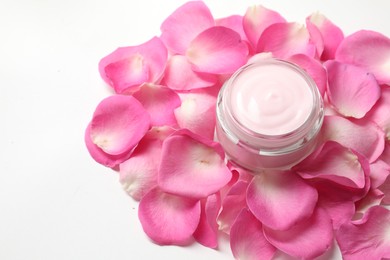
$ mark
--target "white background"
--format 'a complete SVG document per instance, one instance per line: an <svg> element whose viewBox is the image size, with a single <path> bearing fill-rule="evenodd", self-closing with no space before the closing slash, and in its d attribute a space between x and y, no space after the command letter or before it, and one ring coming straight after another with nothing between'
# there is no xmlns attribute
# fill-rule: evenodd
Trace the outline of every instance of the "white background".
<svg viewBox="0 0 390 260"><path fill-rule="evenodd" d="M34 260L57 259L232 259L228 244L223 242L219 251L209 249L196 244L189 247L157 246L145 236L137 217L137 204L122 191L116 174L93 161L85 148L83 138L84 130L98 102L111 93L100 78L97 68L98 60L120 46L139 45L159 33L159 25L171 12L185 1L175 0L109 0L67 0L0 0L0 227L0 260L30 259ZM389 1L328 0L280 1L210 0L206 2L216 17L245 13L247 6L260 3L279 12L288 20L301 22L313 12L320 11L337 24L348 34L360 29L371 29L390 36Z"/></svg>

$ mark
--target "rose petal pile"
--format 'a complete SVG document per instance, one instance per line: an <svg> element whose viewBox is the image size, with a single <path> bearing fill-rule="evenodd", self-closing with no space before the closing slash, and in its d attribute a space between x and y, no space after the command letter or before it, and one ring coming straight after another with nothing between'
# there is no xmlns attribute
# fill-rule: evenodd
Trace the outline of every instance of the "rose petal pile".
<svg viewBox="0 0 390 260"><path fill-rule="evenodd" d="M345 37L342 31L322 14L316 13L308 17L305 25L287 21L279 14L262 6L250 6L244 14L215 19L206 5L202 1L187 2L171 14L161 25L161 35L137 46L119 48L101 60L99 70L102 77L116 92L99 103L86 131L85 141L91 156L98 162L119 172L120 181L128 195L139 201L139 219L146 234L158 245L187 245L194 240L209 248L217 248L219 233L223 232L229 235L232 252L236 259L272 259L277 251L302 259L312 259L327 252L336 241L344 259L373 259L390 258L390 212L386 207L390 201L390 39L380 33L362 30ZM214 139L216 96L224 81L237 69L248 62L270 56L287 60L297 64L307 71L315 81L325 101L326 111L319 147L309 157L288 171L265 171L254 175L225 161L223 149Z"/></svg>

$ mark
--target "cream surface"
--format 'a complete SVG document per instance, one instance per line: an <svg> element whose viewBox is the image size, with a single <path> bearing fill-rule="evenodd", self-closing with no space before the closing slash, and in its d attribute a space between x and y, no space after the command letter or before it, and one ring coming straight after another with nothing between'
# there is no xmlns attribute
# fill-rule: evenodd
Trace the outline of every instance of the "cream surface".
<svg viewBox="0 0 390 260"><path fill-rule="evenodd" d="M231 94L231 110L234 117L245 127L257 133L267 135L279 135L288 133L294 131L304 123L310 115L313 105L313 95L304 77L292 68L278 64L270 64L258 66L254 66L245 70L235 79Z"/></svg>

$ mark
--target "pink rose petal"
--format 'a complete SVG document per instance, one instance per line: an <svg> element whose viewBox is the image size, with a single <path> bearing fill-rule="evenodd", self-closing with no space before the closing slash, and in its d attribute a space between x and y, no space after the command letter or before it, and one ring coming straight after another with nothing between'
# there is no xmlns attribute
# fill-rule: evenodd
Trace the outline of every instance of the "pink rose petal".
<svg viewBox="0 0 390 260"><path fill-rule="evenodd" d="M233 254L236 259L262 259L260 260L272 259L277 249L269 243L263 234L262 225L252 214L249 210L243 209L238 216L233 225L231 230L230 237L230 243L231 249Z"/></svg>
<svg viewBox="0 0 390 260"><path fill-rule="evenodd" d="M122 47L117 49L113 52L102 59L99 64L99 71L102 78L110 85L114 88L117 93L123 93L137 87L146 82L152 83L156 83L163 73L168 56L167 49L159 38L155 37L150 40L138 46Z"/></svg>
<svg viewBox="0 0 390 260"><path fill-rule="evenodd" d="M360 189L358 193L356 190L349 189L336 183L324 179L322 180L319 179L315 181L314 186L318 192L319 196L317 207L324 209L328 214L332 221L333 229L336 230L344 223L351 220L355 213L355 204L354 202L359 200L365 196L367 192L361 192Z"/></svg>
<svg viewBox="0 0 390 260"><path fill-rule="evenodd" d="M157 188L150 190L140 201L138 215L144 231L155 243L162 245L185 245L191 240L192 236L198 225L200 218L201 209L200 205L200 201L183 197L176 196L172 194L165 193Z"/></svg>
<svg viewBox="0 0 390 260"><path fill-rule="evenodd" d="M175 55L171 56L168 62L164 77L162 82L171 89L181 91L190 91L188 90L203 88L212 86L216 84L219 79L213 74L202 73L193 71L191 65L188 61L186 57L182 55Z"/></svg>
<svg viewBox="0 0 390 260"><path fill-rule="evenodd" d="M219 74L225 74L232 73L247 62L248 49L247 45L242 41L240 35L231 29L221 26L216 26L205 30L201 33L191 42L189 47L187 50L186 55L194 70L200 72Z"/></svg>
<svg viewBox="0 0 390 260"><path fill-rule="evenodd" d="M288 230L283 231L277 230L273 230L270 228L265 226L263 227L265 236L270 243L282 251L292 256L302 259L312 259L323 254L331 247L333 238L332 222L327 214L324 210L317 208L309 219L299 222Z"/></svg>
<svg viewBox="0 0 390 260"><path fill-rule="evenodd" d="M162 159L159 170L158 181L160 188L166 192L172 193L177 195L195 198L204 198L218 191L231 180L231 173L223 161L224 154L220 145L208 139L202 138L187 131L183 130L175 133L166 139L163 144Z"/></svg>
<svg viewBox="0 0 390 260"><path fill-rule="evenodd" d="M361 189L365 187L365 172L369 172L369 165L366 159L362 156L336 142L328 141L321 146L319 153L314 153L301 162L295 169L303 178L308 179L318 179L316 178L326 179L347 187Z"/></svg>
<svg viewBox="0 0 390 260"><path fill-rule="evenodd" d="M150 130L139 143L129 159L119 165L119 170L120 182L124 190L135 200L140 200L146 193L157 185L157 175L161 157L162 144L164 139L173 132L173 129L165 126L163 127L155 127Z"/></svg>
<svg viewBox="0 0 390 260"><path fill-rule="evenodd" d="M243 16L239 15L232 15L227 17L216 19L215 21L215 25L217 26L221 26L229 28L233 30L239 34L242 40L247 41L247 37L244 31L243 24Z"/></svg>
<svg viewBox="0 0 390 260"><path fill-rule="evenodd" d="M340 247L344 259L348 260L351 259L381 259L390 258L390 211L380 206L374 206L366 213L362 219L356 222L352 222L346 223L340 227L336 234L337 241Z"/></svg>
<svg viewBox="0 0 390 260"><path fill-rule="evenodd" d="M316 12L307 18L306 21L307 27L313 39L313 34L317 34L313 31L318 31L319 35L320 34L323 47L322 55L320 56L322 60L334 59L336 50L341 42L344 38L344 35L341 29L334 24L326 17L322 13ZM315 40L316 42L319 40Z"/></svg>
<svg viewBox="0 0 390 260"><path fill-rule="evenodd" d="M336 108L338 112L347 117L362 118L374 105L380 97L381 91L379 86L376 81L375 77L364 69L353 65L344 64L336 61L329 61L325 63L328 73L328 79L329 83L328 88L328 96L330 101Z"/></svg>
<svg viewBox="0 0 390 260"><path fill-rule="evenodd" d="M211 195L205 199L202 199L201 202L202 209L200 221L198 226L196 230L193 235L196 241L201 244L207 247L214 248L218 248L218 225L216 221L219 211L221 207L221 200L220 196L217 192L216 194Z"/></svg>
<svg viewBox="0 0 390 260"><path fill-rule="evenodd" d="M257 44L260 37L264 30L271 25L277 23L286 23L285 19L278 13L264 7L260 5L255 5L248 8L243 19L243 27L249 41L252 47L256 49Z"/></svg>
<svg viewBox="0 0 390 260"><path fill-rule="evenodd" d="M378 124L385 133L386 137L386 139L390 141L390 88L386 86L382 89L382 93L380 98L378 101L370 111L367 115L367 119L368 118Z"/></svg>
<svg viewBox="0 0 390 260"><path fill-rule="evenodd" d="M333 140L348 148L350 148L363 155L368 159L370 163L375 161L380 156L384 149L384 132L375 124L368 121L352 121L339 116L325 116L322 128L324 140Z"/></svg>
<svg viewBox="0 0 390 260"><path fill-rule="evenodd" d="M341 62L353 64L364 68L370 73L374 74L379 84L390 84L390 76L389 72L390 68L390 39L382 34L373 31L361 30L345 38L341 43L336 53L336 60Z"/></svg>
<svg viewBox="0 0 390 260"><path fill-rule="evenodd" d="M132 152L132 150L124 152L123 154L115 155L108 154L106 153L100 148L95 144L92 142L91 135L91 124L89 124L85 132L84 141L85 139L86 146L92 158L97 162L107 167L114 168L121 163L129 158Z"/></svg>
<svg viewBox="0 0 390 260"><path fill-rule="evenodd" d="M383 184L386 179L390 174L390 165L385 162L382 160L378 159L378 160L371 164L370 165L370 172L371 186L373 189L377 188L381 185Z"/></svg>
<svg viewBox="0 0 390 260"><path fill-rule="evenodd" d="M159 85L147 84L143 84L133 95L143 106L148 112L151 118L151 125L155 126L170 125L175 125L176 123L174 112L175 109L181 105L181 101L178 95L172 90Z"/></svg>
<svg viewBox="0 0 390 260"><path fill-rule="evenodd" d="M285 172L271 171L262 173L254 177L247 190L247 203L249 208L256 217L265 225L276 230L285 230L290 228L299 222L310 217L317 202L317 191L312 187L307 184L297 175L293 172Z"/></svg>
<svg viewBox="0 0 390 260"><path fill-rule="evenodd" d="M314 57L316 53L316 48L314 44L310 40L310 36L305 26L301 25L297 23L277 23L272 25L265 29L260 38L258 42L257 49L258 52L272 52L274 56L278 58L285 59L295 54L304 54L310 57Z"/></svg>
<svg viewBox="0 0 390 260"><path fill-rule="evenodd" d="M202 91L188 93L180 95L181 101L181 106L174 111L177 122L180 128L188 129L193 132L197 134L208 138L213 140L214 134L216 118L215 113L216 100L216 96L212 94L206 90L200 90Z"/></svg>
<svg viewBox="0 0 390 260"><path fill-rule="evenodd" d="M222 208L217 220L219 225L219 229L227 234L230 234L231 227L237 217L241 211L243 209L247 207L246 200L246 190L248 186L248 182L244 181L239 181L233 185L223 200L222 204Z"/></svg>
<svg viewBox="0 0 390 260"><path fill-rule="evenodd" d="M92 142L100 148L106 153L113 155L117 155L122 154L133 149L145 134L149 128L150 124L150 117L141 104L132 96L113 95L100 102L95 111L91 123L90 133Z"/></svg>
<svg viewBox="0 0 390 260"><path fill-rule="evenodd" d="M361 219L364 215L371 207L375 206L380 205L381 202L384 196L383 192L377 189L371 189L367 195L362 199L354 204L356 204L356 210L355 215L353 219L356 220Z"/></svg>
<svg viewBox="0 0 390 260"><path fill-rule="evenodd" d="M292 62L296 64L302 68L309 74L316 84L319 91L322 96L323 96L326 90L327 86L327 74L326 70L320 62L313 58L307 56L303 54L297 54L288 58L288 61Z"/></svg>
<svg viewBox="0 0 390 260"><path fill-rule="evenodd" d="M185 54L186 51L191 41L200 33L206 29L214 25L214 19L208 7L201 1L193 1L186 3L174 11L162 24L160 28L162 33L161 38L168 48L175 54Z"/></svg>
<svg viewBox="0 0 390 260"><path fill-rule="evenodd" d="M382 204L385 205L390 205L390 174L386 179L378 188L380 191L384 193L384 198L382 200Z"/></svg>

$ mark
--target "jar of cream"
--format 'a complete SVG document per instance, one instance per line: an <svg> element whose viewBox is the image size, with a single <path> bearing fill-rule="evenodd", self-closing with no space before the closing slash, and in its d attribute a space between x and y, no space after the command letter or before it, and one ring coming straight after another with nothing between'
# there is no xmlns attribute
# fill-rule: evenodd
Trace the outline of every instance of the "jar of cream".
<svg viewBox="0 0 390 260"><path fill-rule="evenodd" d="M216 116L217 114L216 136L224 149L228 159L240 166L255 172L267 169L289 169L309 155L315 149L324 114L323 109L323 101L315 83L307 73L295 64L286 61L275 59L265 59L246 65L233 74L231 78L225 82L218 95Z"/></svg>

